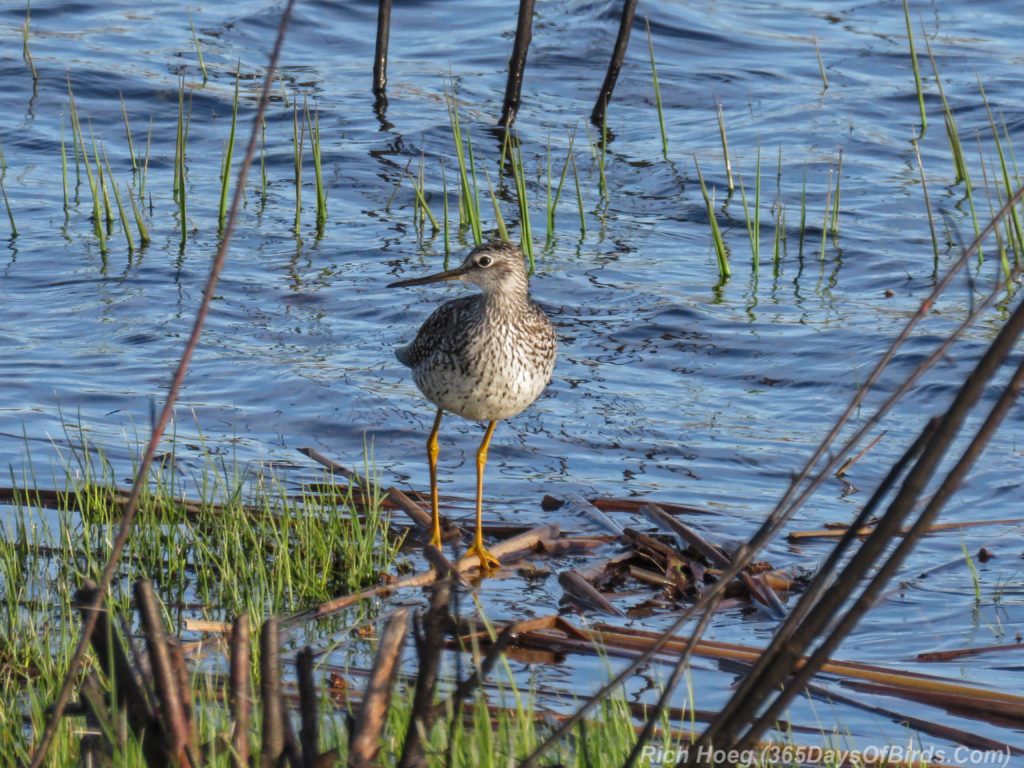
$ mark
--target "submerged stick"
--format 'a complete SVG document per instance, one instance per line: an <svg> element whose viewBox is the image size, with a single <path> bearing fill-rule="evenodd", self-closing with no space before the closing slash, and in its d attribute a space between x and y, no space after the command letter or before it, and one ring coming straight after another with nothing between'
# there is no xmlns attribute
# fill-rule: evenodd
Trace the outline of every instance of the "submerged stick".
<svg viewBox="0 0 1024 768"><path fill-rule="evenodd" d="M235 619L232 625L230 643L229 698L231 718L233 722L231 741L232 749L232 761L235 768L246 768L249 764L249 756L250 752L249 737L252 700L250 658L251 660L251 633L249 615L243 614Z"/></svg>
<svg viewBox="0 0 1024 768"><path fill-rule="evenodd" d="M368 768L374 764L374 760L381 747L381 736L386 722L392 685L398 668L398 658L407 632L409 609L404 608L397 611L388 622L381 636L370 677L367 683L362 703L350 741L348 763L353 768Z"/></svg>
<svg viewBox="0 0 1024 768"><path fill-rule="evenodd" d="M523 74L525 67L529 46L532 38L532 20L534 8L534 0L520 0L516 34L512 54L510 60L502 113L498 123L502 128L508 128L513 124L519 107Z"/></svg>
<svg viewBox="0 0 1024 768"><path fill-rule="evenodd" d="M596 102L591 114L591 121L594 125L599 127L605 124L606 111L625 57L638 0L624 0L619 29L612 56L600 91Z"/></svg>
<svg viewBox="0 0 1024 768"><path fill-rule="evenodd" d="M378 9L377 27L373 74L373 92L377 98L377 105L382 108L386 106L386 100L385 96L387 80L387 67L392 0L379 0Z"/></svg>

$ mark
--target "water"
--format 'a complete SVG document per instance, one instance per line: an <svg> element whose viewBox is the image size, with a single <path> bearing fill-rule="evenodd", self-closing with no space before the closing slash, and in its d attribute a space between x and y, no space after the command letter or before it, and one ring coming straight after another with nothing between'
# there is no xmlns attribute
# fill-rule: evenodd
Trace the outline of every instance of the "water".
<svg viewBox="0 0 1024 768"><path fill-rule="evenodd" d="M787 2L644 3L608 117L607 200L602 202L585 126L617 28L618 2L544 2L538 8L517 126L529 175L537 260L533 292L556 322L562 348L553 384L539 402L496 431L487 480L488 518L530 524L551 519L538 505L542 493L648 497L713 508L702 529L723 540L750 535L957 251L944 231L935 263L913 147L919 119L901 9L895 3L846 3L822 13L819 3ZM393 14L387 119L374 115L370 86L375 3L300 3L289 33L267 126L268 199L261 203L253 179L211 317L180 398L176 426L178 462L199 467L213 451L250 463L293 462L298 479L317 472L295 449L308 446L359 467L366 444L387 482L426 485L423 445L433 414L393 355L437 303L462 292L458 286L388 291L387 282L436 270L443 262L444 238L414 228L412 183L423 155L432 210L441 216L441 157L452 190L456 175L442 81L452 74L479 164L501 188L506 220L516 224L514 188L498 169L500 138L494 134L515 18L513 9L481 1L399 3ZM87 437L129 475L131 456L161 401L197 305L216 244L220 157L228 133L236 63L243 75L239 157L280 5L251 0L192 10L211 80L203 87L184 9L147 3L33 3L30 48L41 77L36 88L20 56L23 7L0 9L0 136L7 163L5 185L20 233L0 251L2 354L0 358L0 466L20 474L28 453L43 468ZM839 655L880 664L932 649L1013 641L1022 621L1015 529L994 526L935 536L923 544L902 576L908 586L874 611ZM1017 148L1024 125L1018 73L1024 23L1012 2L918 4L911 15L927 28L974 176L979 217L989 212L976 145L979 131L989 178L998 170L978 79ZM119 184L131 180L119 101L123 93L138 154L152 125L146 208L153 243L130 258L116 225L104 256L92 233L87 188L63 217L59 152L68 131L66 75L71 77L80 115L106 149ZM799 530L849 518L930 415L943 411L1001 321L994 311L917 385L885 424L886 436L848 475L858 493L831 479L790 527ZM1021 411L1016 409L943 519L970 520L1021 516ZM868 402L879 404L955 325L998 272L991 252L939 302ZM971 220L963 185L955 185L938 95L918 30L930 125L921 146L934 213L970 240ZM320 238L315 229L308 148L301 232L293 233L292 112L283 95L319 109L330 216ZM753 271L740 193L727 196L715 104L723 105L734 166L753 205L756 148L762 149L761 265ZM442 432L441 491L470 497L479 426L449 417ZM570 173L551 246L543 249L547 143L557 177L573 130L588 232L581 236ZM171 189L179 76L192 98L188 177L188 239L182 249ZM707 179L732 257L733 278L720 285L693 158ZM730 610L713 623L711 636L763 643L775 622ZM662 158L642 21L649 16L666 114L670 162ZM780 540L766 554L776 565L813 568L829 550L823 541L791 546ZM1001 658L979 655L952 672L981 685L1007 686ZM840 234L822 244L823 208L842 149ZM984 599L977 609L962 552L985 544L999 556L979 567ZM497 616L521 601L522 581L512 579L483 586ZM836 718L859 735L902 731L845 708ZM784 251L774 264L772 205L786 206ZM533 590L538 614L552 610L561 592L553 579ZM712 707L728 682L715 673L700 706ZM806 175L807 230L800 252L800 199ZM954 564L922 581L914 574L943 561ZM463 233L452 235L454 259L469 245ZM829 77L823 90L815 40ZM604 668L582 664L597 680Z"/></svg>

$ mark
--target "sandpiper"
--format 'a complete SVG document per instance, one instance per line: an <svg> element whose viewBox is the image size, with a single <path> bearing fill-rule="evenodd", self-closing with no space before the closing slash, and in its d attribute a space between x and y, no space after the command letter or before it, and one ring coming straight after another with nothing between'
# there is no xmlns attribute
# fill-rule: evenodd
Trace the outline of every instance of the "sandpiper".
<svg viewBox="0 0 1024 768"><path fill-rule="evenodd" d="M543 310L528 295L528 274L522 250L503 242L488 242L472 250L459 267L429 276L392 283L387 287L404 287L456 279L476 284L483 292L444 303L427 318L413 342L396 350L398 361L412 369L416 386L438 408L427 444L432 510L431 544L440 547L441 537L437 479L438 434L444 410L488 425L476 455L476 522L474 542L467 554L478 556L482 570L499 566L498 560L484 546L482 534L482 506L483 478L489 444L498 421L518 414L535 401L550 380L556 359L556 339L553 327Z"/></svg>

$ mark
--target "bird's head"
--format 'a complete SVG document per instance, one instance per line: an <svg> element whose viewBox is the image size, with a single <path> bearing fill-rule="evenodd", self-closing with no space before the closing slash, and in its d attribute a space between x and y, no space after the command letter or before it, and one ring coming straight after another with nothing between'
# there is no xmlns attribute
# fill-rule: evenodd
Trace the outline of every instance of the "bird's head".
<svg viewBox="0 0 1024 768"><path fill-rule="evenodd" d="M502 242L491 242L480 245L472 250L457 268L422 277L392 283L387 287L406 287L450 280L459 280L473 283L479 286L485 294L526 294L528 279L524 255L518 247Z"/></svg>

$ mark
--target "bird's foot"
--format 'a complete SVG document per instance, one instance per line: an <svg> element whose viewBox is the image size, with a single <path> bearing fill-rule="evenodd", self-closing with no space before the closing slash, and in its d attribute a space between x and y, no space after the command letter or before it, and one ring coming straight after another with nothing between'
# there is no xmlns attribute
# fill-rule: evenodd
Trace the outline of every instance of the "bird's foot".
<svg viewBox="0 0 1024 768"><path fill-rule="evenodd" d="M471 546L467 552L467 556L475 556L479 559L481 571L490 571L500 568L500 561L484 547L482 541L478 541Z"/></svg>

